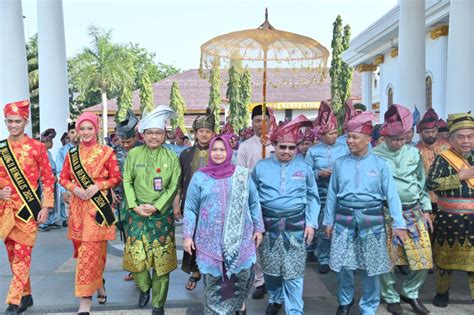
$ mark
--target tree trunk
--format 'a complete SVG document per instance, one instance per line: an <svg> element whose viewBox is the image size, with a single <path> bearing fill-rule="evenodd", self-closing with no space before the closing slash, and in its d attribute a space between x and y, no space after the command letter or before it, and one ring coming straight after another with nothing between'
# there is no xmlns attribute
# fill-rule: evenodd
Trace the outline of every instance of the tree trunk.
<svg viewBox="0 0 474 315"><path fill-rule="evenodd" d="M103 126L102 127L103 131L103 135L101 139L100 143L105 143L105 139L108 135L108 128L107 101L107 96L106 91L102 91L101 93L102 101L102 107L103 105L102 112L102 122Z"/></svg>

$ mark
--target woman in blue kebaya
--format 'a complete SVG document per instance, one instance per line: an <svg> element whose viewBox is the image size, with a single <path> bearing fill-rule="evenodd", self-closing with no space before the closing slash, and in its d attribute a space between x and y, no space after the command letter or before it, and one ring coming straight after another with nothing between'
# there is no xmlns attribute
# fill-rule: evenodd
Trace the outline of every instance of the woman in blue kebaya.
<svg viewBox="0 0 474 315"><path fill-rule="evenodd" d="M247 169L231 163L232 155L232 149L227 137L220 136L213 139L210 144L209 159L208 165L202 168L193 175L187 193L184 211L184 250L190 254L192 249L196 249L196 259L199 269L204 276L204 314L227 314L235 312L239 314L245 314L245 300L253 281L253 272L252 267L256 260L256 249L261 241L264 228L257 191Z"/></svg>

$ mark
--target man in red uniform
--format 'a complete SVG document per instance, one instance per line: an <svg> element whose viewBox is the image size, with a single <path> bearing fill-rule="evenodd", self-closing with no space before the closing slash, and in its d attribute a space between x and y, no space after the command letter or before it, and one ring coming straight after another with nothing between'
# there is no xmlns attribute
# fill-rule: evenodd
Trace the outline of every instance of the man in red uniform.
<svg viewBox="0 0 474 315"><path fill-rule="evenodd" d="M28 121L29 111L29 101L22 101L8 104L4 108L5 121L9 134L7 139L0 141L0 239L4 240L13 276L6 300L9 305L5 314L17 314L25 311L28 307L33 305L30 283L30 266L32 249L35 243L38 226L47 220L49 208L53 208L54 200L53 194L55 181L44 144L30 137L23 132ZM42 197L40 194L39 183L41 183Z"/></svg>

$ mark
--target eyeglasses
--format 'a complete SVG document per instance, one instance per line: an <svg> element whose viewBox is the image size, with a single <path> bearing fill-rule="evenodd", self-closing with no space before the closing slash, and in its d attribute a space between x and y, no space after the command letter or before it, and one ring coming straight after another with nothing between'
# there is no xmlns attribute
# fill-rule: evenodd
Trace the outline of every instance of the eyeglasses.
<svg viewBox="0 0 474 315"><path fill-rule="evenodd" d="M296 150L296 145L280 145L278 146L280 150L284 151L288 149L288 150L292 151Z"/></svg>
<svg viewBox="0 0 474 315"><path fill-rule="evenodd" d="M148 130L144 132L145 135L150 136L159 136L164 135L164 131L150 131Z"/></svg>

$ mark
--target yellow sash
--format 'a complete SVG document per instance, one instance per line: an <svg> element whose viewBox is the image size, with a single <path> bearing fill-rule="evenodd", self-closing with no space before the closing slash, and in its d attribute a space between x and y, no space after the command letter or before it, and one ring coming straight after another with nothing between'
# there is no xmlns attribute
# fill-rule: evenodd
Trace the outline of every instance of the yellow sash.
<svg viewBox="0 0 474 315"><path fill-rule="evenodd" d="M447 149L449 150L445 150L439 155L443 156L454 169L459 172L463 167L463 165L466 169L471 167L470 163L464 158L460 155L451 149ZM466 180L466 181L468 185L471 189L474 189L474 178L471 178Z"/></svg>

